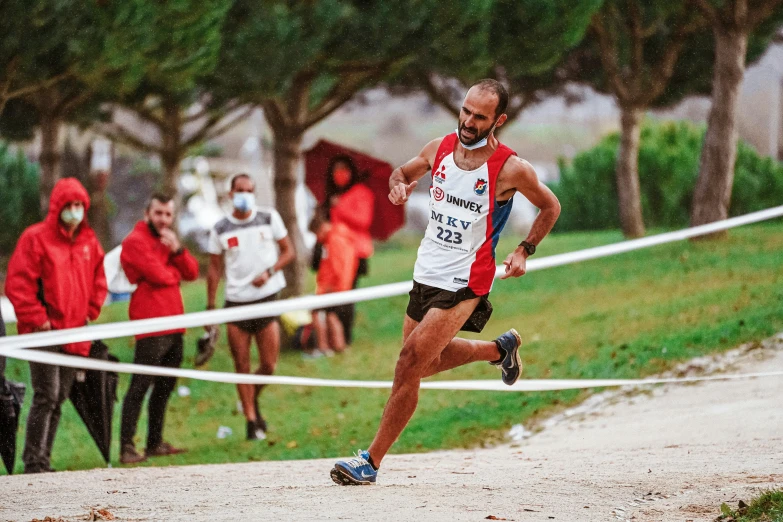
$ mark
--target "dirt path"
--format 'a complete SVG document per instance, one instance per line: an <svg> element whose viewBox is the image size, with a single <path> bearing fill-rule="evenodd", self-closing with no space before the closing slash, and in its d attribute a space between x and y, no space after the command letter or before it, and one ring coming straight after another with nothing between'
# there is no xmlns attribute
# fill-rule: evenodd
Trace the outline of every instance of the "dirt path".
<svg viewBox="0 0 783 522"><path fill-rule="evenodd" d="M629 397L616 393L592 408L601 412L566 416L526 441L492 449L393 456L385 461L378 486L349 488L335 486L327 476L333 460L325 460L138 469L110 469L28 476L0 477L0 520L58 519L82 521L91 508L105 508L121 520L369 520L375 522L407 520L480 521L490 516L515 521L607 521L614 520L661 521L714 520L721 502L748 499L766 488L783 488L783 378L712 382L695 385L671 385ZM746 372L783 370L783 335L736 359L730 370Z"/></svg>

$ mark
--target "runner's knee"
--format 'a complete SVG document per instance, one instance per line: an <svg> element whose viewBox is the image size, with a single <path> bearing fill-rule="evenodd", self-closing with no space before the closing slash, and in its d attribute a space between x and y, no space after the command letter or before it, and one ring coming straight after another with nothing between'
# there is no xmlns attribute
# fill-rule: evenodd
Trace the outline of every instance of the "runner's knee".
<svg viewBox="0 0 783 522"><path fill-rule="evenodd" d="M258 372L262 375L273 375L276 367L276 361L262 361Z"/></svg>
<svg viewBox="0 0 783 522"><path fill-rule="evenodd" d="M395 371L395 377L406 377L410 378L417 377L421 377L430 363L417 347L415 342L406 342L398 360Z"/></svg>

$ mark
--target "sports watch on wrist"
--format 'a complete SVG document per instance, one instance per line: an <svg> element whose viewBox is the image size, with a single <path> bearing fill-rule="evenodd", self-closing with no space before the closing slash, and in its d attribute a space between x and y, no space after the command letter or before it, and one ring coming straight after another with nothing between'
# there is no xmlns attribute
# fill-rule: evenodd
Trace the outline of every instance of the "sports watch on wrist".
<svg viewBox="0 0 783 522"><path fill-rule="evenodd" d="M524 248L528 255L529 256L535 254L536 250L536 245L534 245L526 241L522 241L518 246L520 246Z"/></svg>
<svg viewBox="0 0 783 522"><path fill-rule="evenodd" d="M267 269L267 272L270 278L275 275L275 273L278 271L273 267L271 267Z"/></svg>

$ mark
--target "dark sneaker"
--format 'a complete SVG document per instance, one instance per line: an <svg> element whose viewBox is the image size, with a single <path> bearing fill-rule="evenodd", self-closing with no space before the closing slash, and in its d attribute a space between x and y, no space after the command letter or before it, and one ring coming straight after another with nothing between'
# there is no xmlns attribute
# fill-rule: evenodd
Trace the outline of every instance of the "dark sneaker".
<svg viewBox="0 0 783 522"><path fill-rule="evenodd" d="M513 328L501 335L495 340L501 355L500 359L489 363L500 368L502 372L502 379L505 384L511 386L517 381L521 374L522 368L522 363L519 354L519 348L522 342L521 338L516 330Z"/></svg>
<svg viewBox="0 0 783 522"><path fill-rule="evenodd" d="M267 423L260 411L258 404L258 396L255 399L254 408L255 406L256 423L259 428L267 433L268 429Z"/></svg>
<svg viewBox="0 0 783 522"><path fill-rule="evenodd" d="M135 464L147 461L147 457L137 452L133 444L124 444L121 449L120 462L122 464Z"/></svg>
<svg viewBox="0 0 783 522"><path fill-rule="evenodd" d="M332 480L339 485L370 485L376 483L377 470L373 468L369 461L370 456L368 451L359 450L354 458L343 461L338 461L334 466L330 473Z"/></svg>
<svg viewBox="0 0 783 522"><path fill-rule="evenodd" d="M166 442L162 442L152 448L147 448L145 452L147 457L153 457L174 455L183 453L187 452L187 449L181 448L177 448Z"/></svg>
<svg viewBox="0 0 783 522"><path fill-rule="evenodd" d="M263 428L259 422L247 421L247 440L264 440L267 438L266 434L265 423Z"/></svg>
<svg viewBox="0 0 783 522"><path fill-rule="evenodd" d="M208 331L203 334L201 338L197 342L197 352L194 360L195 366L201 366L207 363L215 353L216 343L219 331L217 326L211 326Z"/></svg>

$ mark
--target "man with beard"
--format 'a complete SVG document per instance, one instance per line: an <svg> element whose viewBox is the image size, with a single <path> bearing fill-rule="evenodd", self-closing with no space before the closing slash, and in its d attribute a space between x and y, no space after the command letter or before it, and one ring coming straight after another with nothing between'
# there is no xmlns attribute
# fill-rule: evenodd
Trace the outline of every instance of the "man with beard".
<svg viewBox="0 0 783 522"><path fill-rule="evenodd" d="M504 261L505 273L501 279L525 275L527 257L535 253L536 247L552 228L560 214L560 205L553 193L539 181L533 168L494 137L493 130L505 123L508 94L500 82L487 79L478 82L470 88L463 103L457 132L428 143L419 155L394 171L389 181L391 202L398 205L405 203L421 177L432 170L429 223L419 249L413 275L414 283L403 326L403 346L396 366L393 387L374 440L366 452L360 449L356 457L336 463L330 474L338 485L373 484L381 461L408 423L416 408L421 379L476 361L486 361L500 368L504 384L513 385L520 376L522 366L518 351L522 340L514 328L492 341L465 340L454 336L461 330L480 333L493 311L488 299L496 271L495 248L501 231L509 216L514 194L518 191L540 210L527 237Z"/></svg>
<svg viewBox="0 0 783 522"><path fill-rule="evenodd" d="M180 242L172 227L175 217L175 203L170 196L158 193L151 196L143 220L138 222L130 234L123 240L120 262L130 283L138 285L131 297L128 314L131 320L177 315L185 313L180 287L181 280L192 281L198 277L199 269L197 261ZM134 374L123 402L121 426L121 448L120 463L125 464L143 462L149 457L172 455L185 452L162 440L165 414L170 395L176 384L176 377L169 377ZM183 355L183 336L185 329L176 328L166 331L137 335L133 363L176 368L181 366ZM148 406L148 425L147 446L144 456L135 450L134 438L143 401L152 386Z"/></svg>

